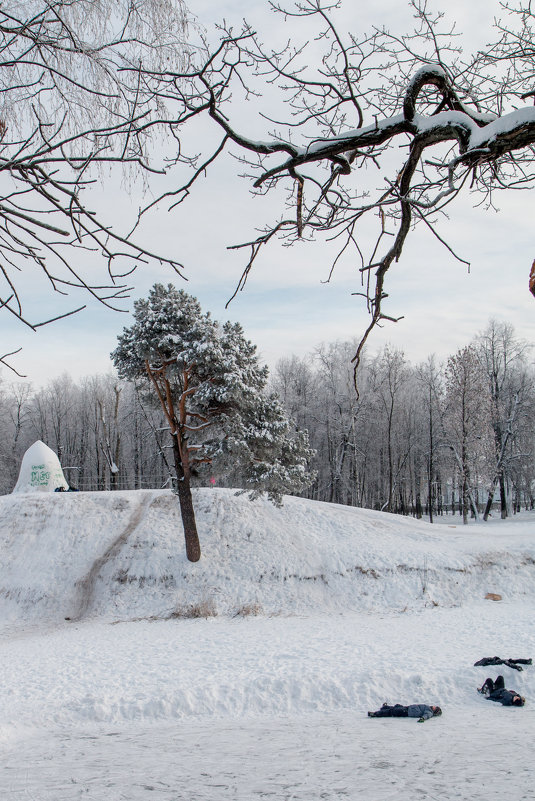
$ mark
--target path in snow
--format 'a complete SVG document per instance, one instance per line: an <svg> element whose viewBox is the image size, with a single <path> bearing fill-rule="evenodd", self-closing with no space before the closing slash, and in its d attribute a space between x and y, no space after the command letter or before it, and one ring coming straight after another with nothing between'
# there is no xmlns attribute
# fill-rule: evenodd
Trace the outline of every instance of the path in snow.
<svg viewBox="0 0 535 801"><path fill-rule="evenodd" d="M128 522L124 529L99 558L95 560L87 575L76 583L78 595L77 602L77 609L70 619L75 622L81 620L87 613L93 597L95 584L100 572L106 563L115 557L144 518L153 500L153 495L149 493L143 493Z"/></svg>

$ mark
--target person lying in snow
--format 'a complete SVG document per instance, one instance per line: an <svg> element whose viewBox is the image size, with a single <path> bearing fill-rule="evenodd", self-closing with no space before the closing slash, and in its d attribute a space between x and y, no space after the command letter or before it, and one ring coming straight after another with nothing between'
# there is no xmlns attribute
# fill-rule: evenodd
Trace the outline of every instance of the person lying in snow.
<svg viewBox="0 0 535 801"><path fill-rule="evenodd" d="M523 671L522 665L532 665L532 659L503 659L496 657L492 657L484 658L474 663L474 666L505 665L519 671Z"/></svg>
<svg viewBox="0 0 535 801"><path fill-rule="evenodd" d="M438 716L442 714L442 709L438 706L432 706L424 704L415 704L404 706L399 704L391 705L384 703L380 709L375 712L368 712L368 717L405 717L418 718L418 722L422 722L434 716Z"/></svg>
<svg viewBox="0 0 535 801"><path fill-rule="evenodd" d="M491 678L487 678L481 688L478 688L478 692L487 696L487 700L492 700L501 703L502 705L509 706L513 705L522 707L525 703L525 699L517 691L505 689L503 676L499 675L494 682Z"/></svg>

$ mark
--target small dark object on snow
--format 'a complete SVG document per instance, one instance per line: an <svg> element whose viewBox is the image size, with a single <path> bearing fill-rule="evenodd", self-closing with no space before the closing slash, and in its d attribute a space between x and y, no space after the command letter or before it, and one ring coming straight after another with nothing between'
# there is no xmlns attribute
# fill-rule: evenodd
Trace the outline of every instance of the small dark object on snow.
<svg viewBox="0 0 535 801"><path fill-rule="evenodd" d="M509 690L505 689L503 676L499 675L494 682L491 678L487 678L485 682L481 688L477 688L480 693L487 696L487 700L490 700L498 702L505 706L524 706L526 700L515 690Z"/></svg>
<svg viewBox="0 0 535 801"><path fill-rule="evenodd" d="M522 665L532 665L532 659L502 659L496 656L492 657L484 658L474 663L474 666L504 665L519 671L523 670Z"/></svg>

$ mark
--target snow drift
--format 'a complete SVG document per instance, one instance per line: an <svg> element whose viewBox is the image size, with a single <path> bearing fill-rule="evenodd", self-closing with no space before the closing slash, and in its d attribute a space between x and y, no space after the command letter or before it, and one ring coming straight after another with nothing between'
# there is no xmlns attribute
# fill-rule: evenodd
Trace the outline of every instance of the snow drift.
<svg viewBox="0 0 535 801"><path fill-rule="evenodd" d="M137 491L65 494L17 494L0 498L0 615L10 624L96 617L118 620L148 617L320 613L327 612L401 610L425 606L453 606L484 598L488 592L499 594L504 600L534 595L535 547L531 534L533 517L528 515L502 537L498 525L473 529L452 525L436 525L384 513L287 497L281 508L222 489L196 489L194 497L203 556L195 565L186 560L177 500L170 491Z"/></svg>

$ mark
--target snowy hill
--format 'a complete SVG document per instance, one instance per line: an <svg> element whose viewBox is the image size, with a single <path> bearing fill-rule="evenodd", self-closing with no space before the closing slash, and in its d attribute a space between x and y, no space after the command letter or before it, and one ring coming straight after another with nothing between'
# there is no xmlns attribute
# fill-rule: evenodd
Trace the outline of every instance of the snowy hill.
<svg viewBox="0 0 535 801"><path fill-rule="evenodd" d="M252 502L228 489L198 489L194 495L203 556L197 565L185 559L181 522L176 498L168 491L141 491L62 494L17 494L0 498L0 613L4 623L74 620L98 616L119 620L148 617L211 615L284 614L395 610L436 605L453 606L484 598L487 592L499 593L505 600L535 595L535 540L532 535L534 516L527 514L505 528L496 524L464 528L456 524L436 525L383 513L287 497L281 509L263 500Z"/></svg>
<svg viewBox="0 0 535 801"><path fill-rule="evenodd" d="M533 798L532 744L535 733L535 668L474 667L484 656L535 657L534 512L465 528L448 518L436 525L392 515L289 498L281 509L223 490L204 489L194 493L203 555L199 563L186 562L176 498L166 491L99 493L20 493L0 498L0 613L2 645L0 680L0 798L4 801L70 801L82 797L98 801L259 801L268 797L288 801L495 801ZM385 702L441 704L443 715L420 726L415 720L371 720L366 713ZM475 692L487 676L499 673L528 700L523 709L501 707ZM488 591L503 596L500 603L484 599Z"/></svg>

